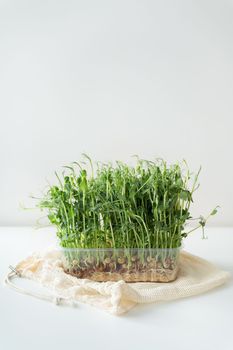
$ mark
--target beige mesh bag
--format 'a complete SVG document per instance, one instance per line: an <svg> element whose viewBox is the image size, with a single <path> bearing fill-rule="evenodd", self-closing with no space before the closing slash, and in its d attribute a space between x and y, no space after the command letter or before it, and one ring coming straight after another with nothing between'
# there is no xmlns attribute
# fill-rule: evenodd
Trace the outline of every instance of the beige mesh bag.
<svg viewBox="0 0 233 350"><path fill-rule="evenodd" d="M110 313L117 315L127 312L138 303L153 303L161 301L166 301L200 294L223 284L229 279L229 273L221 270L205 260L190 254L186 252L182 252L180 258L180 265L178 277L175 281L168 283L127 283L123 281L115 282L95 282L85 279L79 279L65 273L62 267L62 261L59 251L51 251L44 253L35 253L19 263L7 276L4 282L19 292L58 303L68 303L70 304L78 302L85 303L92 305ZM12 281L15 277L19 277L33 280L37 282L41 285L48 288L50 295L44 295L20 288Z"/></svg>

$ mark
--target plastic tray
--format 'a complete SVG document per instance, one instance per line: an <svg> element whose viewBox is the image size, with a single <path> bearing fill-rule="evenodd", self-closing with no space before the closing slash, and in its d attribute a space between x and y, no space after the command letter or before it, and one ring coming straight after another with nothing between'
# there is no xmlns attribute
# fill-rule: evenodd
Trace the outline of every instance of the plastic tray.
<svg viewBox="0 0 233 350"><path fill-rule="evenodd" d="M85 278L97 281L116 281L123 280L127 282L169 282L176 279L178 271L178 264L180 248L162 249L88 249L62 248L62 257L63 267L65 272L79 278Z"/></svg>

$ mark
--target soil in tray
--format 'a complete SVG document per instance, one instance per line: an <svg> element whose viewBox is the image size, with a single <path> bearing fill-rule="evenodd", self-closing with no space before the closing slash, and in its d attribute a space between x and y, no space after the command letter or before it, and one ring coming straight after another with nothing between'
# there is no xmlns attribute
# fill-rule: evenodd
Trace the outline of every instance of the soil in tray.
<svg viewBox="0 0 233 350"><path fill-rule="evenodd" d="M127 282L168 282L176 279L178 270L177 258L167 258L162 261L156 261L156 259L152 257L148 257L142 262L140 259L133 257L129 259L122 257L116 258L105 258L102 262L89 258L76 260L76 259L69 261L66 260L63 267L66 273L70 274L79 278L85 278L97 281L116 281L123 280Z"/></svg>

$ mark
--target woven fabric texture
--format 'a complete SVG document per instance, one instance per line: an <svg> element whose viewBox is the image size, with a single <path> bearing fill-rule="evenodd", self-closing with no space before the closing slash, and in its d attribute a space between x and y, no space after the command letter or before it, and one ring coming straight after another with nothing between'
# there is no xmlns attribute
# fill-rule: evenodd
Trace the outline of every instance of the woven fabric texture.
<svg viewBox="0 0 233 350"><path fill-rule="evenodd" d="M67 274L63 270L59 251L50 251L45 253L35 253L19 263L16 268L20 273L22 277L36 281L41 285L48 288L54 297L67 303L80 302L89 304L116 315L122 314L128 311L139 303L153 303L187 297L203 293L225 283L229 277L229 273L221 270L215 266L203 259L182 251L180 258L180 267L178 277L175 281L168 283L134 283L128 284L123 281L115 282L95 282L85 279L79 279Z"/></svg>

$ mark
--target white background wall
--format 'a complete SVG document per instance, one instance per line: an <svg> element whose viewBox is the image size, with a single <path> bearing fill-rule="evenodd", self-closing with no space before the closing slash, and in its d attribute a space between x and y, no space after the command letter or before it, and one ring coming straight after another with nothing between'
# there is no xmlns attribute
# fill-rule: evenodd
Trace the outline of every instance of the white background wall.
<svg viewBox="0 0 233 350"><path fill-rule="evenodd" d="M206 214L216 203L222 207L221 212L211 221L211 225L233 225L232 207L233 189L232 141L233 83L233 0L227 0L182 0L150 1L144 0L52 1L0 0L0 225L33 224L40 213L19 211L19 202L28 203L27 197L31 193L37 194L57 168L79 158L84 150L95 159L104 161L117 159L128 160L135 153L145 158L162 156L170 162L184 158L188 160L191 168L195 170L202 164L201 187L196 197L194 212Z"/></svg>

